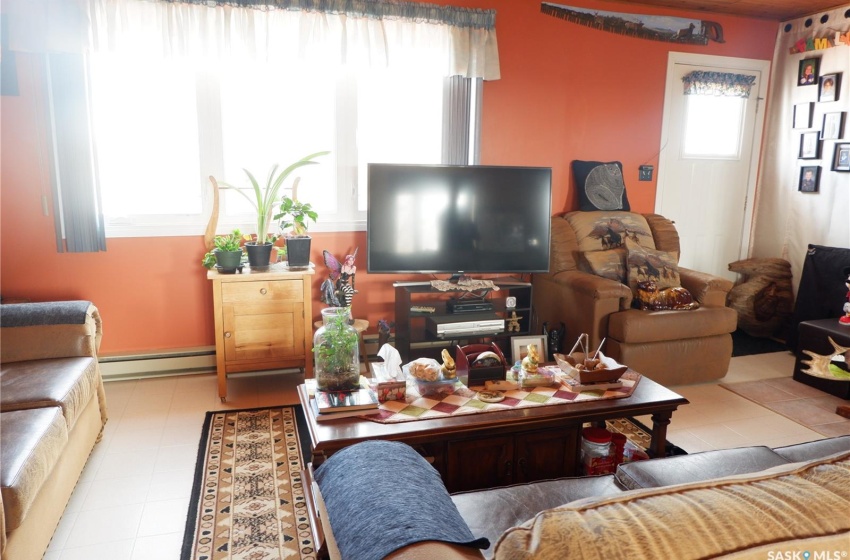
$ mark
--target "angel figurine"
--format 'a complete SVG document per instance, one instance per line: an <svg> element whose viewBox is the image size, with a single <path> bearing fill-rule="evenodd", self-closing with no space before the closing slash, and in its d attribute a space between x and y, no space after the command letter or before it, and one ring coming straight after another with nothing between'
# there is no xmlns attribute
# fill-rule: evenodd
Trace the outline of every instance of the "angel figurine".
<svg viewBox="0 0 850 560"><path fill-rule="evenodd" d="M345 256L341 264L327 249L323 251L324 262L330 270L329 277L322 285L322 293L321 300L328 305L339 307L350 307L353 297L357 292L354 287L354 283L356 271L355 261L358 250L356 247L353 253Z"/></svg>

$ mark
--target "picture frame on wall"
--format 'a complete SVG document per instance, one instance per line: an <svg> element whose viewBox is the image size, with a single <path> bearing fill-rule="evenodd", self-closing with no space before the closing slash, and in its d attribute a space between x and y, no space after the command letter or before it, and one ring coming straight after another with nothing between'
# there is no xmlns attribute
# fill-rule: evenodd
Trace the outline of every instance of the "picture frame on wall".
<svg viewBox="0 0 850 560"><path fill-rule="evenodd" d="M804 103L800 103L794 104L793 123L793 129L804 129L812 127L813 119L813 112L814 102L806 102Z"/></svg>
<svg viewBox="0 0 850 560"><path fill-rule="evenodd" d="M850 143L836 143L833 160L832 170L840 172L850 172Z"/></svg>
<svg viewBox="0 0 850 560"><path fill-rule="evenodd" d="M820 159L820 148L819 131L812 131L810 132L801 133L800 142L799 159Z"/></svg>
<svg viewBox="0 0 850 560"><path fill-rule="evenodd" d="M546 342L546 337L542 335L536 336L517 336L511 338L512 358L512 362L515 363L522 360L528 354L528 347L531 343L537 345L539 357L541 364L547 360L546 351L547 351Z"/></svg>
<svg viewBox="0 0 850 560"><path fill-rule="evenodd" d="M800 173L800 178L798 188L799 192L814 193L818 192L819 186L820 166L802 166Z"/></svg>
<svg viewBox="0 0 850 560"><path fill-rule="evenodd" d="M839 93L841 73L833 73L829 74L825 74L819 78L818 99L819 102L830 102L837 101L839 97Z"/></svg>
<svg viewBox="0 0 850 560"><path fill-rule="evenodd" d="M809 58L799 61L798 80L797 82L799 86L814 85L818 84L820 58Z"/></svg>
<svg viewBox="0 0 850 560"><path fill-rule="evenodd" d="M846 112L824 113L823 124L820 137L822 140L839 139L843 137Z"/></svg>

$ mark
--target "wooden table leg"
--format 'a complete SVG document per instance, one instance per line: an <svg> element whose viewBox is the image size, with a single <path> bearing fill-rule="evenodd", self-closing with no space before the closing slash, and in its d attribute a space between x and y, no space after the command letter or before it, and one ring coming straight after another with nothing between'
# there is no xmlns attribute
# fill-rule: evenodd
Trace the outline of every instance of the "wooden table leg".
<svg viewBox="0 0 850 560"><path fill-rule="evenodd" d="M653 422L650 449L647 450L652 457L664 457L666 454L666 438L667 428L670 423L672 415L672 411L668 412L661 412L652 414L651 418Z"/></svg>
<svg viewBox="0 0 850 560"><path fill-rule="evenodd" d="M836 410L836 414L846 418L850 418L850 405L838 405Z"/></svg>

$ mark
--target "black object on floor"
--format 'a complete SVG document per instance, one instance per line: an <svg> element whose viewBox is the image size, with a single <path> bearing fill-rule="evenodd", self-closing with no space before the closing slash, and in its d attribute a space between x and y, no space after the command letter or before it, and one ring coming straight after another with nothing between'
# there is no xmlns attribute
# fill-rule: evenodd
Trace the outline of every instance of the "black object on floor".
<svg viewBox="0 0 850 560"><path fill-rule="evenodd" d="M733 349L732 356L735 357L766 353L788 351L786 343L769 338L754 337L739 329L732 333L733 345Z"/></svg>

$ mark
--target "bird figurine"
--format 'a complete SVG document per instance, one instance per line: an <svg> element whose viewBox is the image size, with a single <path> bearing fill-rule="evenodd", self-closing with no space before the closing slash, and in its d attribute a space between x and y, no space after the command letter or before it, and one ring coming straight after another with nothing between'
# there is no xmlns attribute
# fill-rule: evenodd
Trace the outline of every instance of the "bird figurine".
<svg viewBox="0 0 850 560"><path fill-rule="evenodd" d="M330 271L329 277L321 286L322 301L329 305L341 307L348 307L357 291L354 287L354 282L356 271L355 259L359 248L355 248L353 253L345 256L342 263L327 250L323 251L324 262Z"/></svg>

